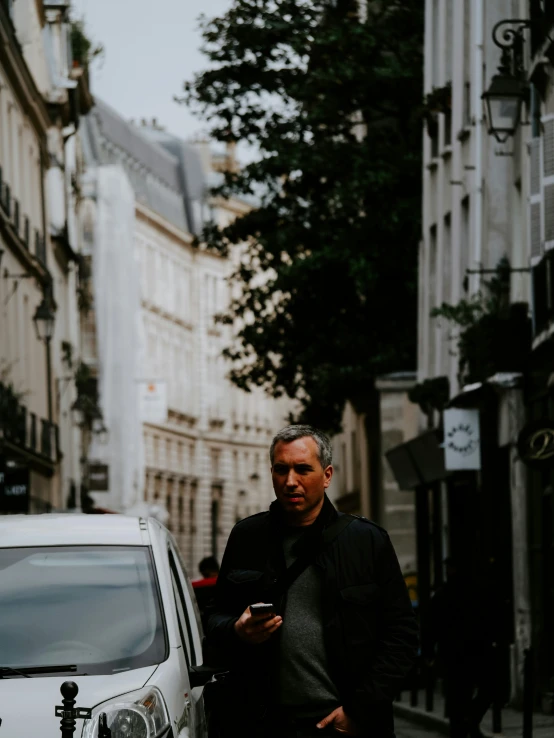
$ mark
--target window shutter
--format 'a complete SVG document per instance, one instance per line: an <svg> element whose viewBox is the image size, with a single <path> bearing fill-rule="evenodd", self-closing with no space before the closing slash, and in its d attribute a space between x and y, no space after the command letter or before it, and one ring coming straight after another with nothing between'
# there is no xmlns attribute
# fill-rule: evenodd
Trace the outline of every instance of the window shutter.
<svg viewBox="0 0 554 738"><path fill-rule="evenodd" d="M554 175L554 118L550 116L543 118L543 172L545 179Z"/></svg>
<svg viewBox="0 0 554 738"><path fill-rule="evenodd" d="M541 180L542 196L542 206L543 236L544 250L548 250L554 248L554 116L544 116L542 120L543 125L542 146L542 176Z"/></svg>
<svg viewBox="0 0 554 738"><path fill-rule="evenodd" d="M539 261L543 253L542 244L542 227L541 222L542 218L541 209L541 173L540 160L541 142L540 138L533 138L529 144L530 164L530 196L529 207L530 249L531 263L534 265Z"/></svg>

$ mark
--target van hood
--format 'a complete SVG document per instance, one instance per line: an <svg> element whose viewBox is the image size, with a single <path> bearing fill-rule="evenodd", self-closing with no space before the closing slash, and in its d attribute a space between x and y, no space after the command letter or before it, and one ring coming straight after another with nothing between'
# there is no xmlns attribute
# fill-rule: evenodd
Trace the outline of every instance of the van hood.
<svg viewBox="0 0 554 738"><path fill-rule="evenodd" d="M142 688L152 676L158 667L156 665L111 675L62 676L0 679L0 738L60 738L60 718L55 716L55 707L62 704L60 688L64 681L75 681L79 689L76 699L76 707L91 708L114 697ZM75 738L80 738L84 723L83 719L78 719L76 723Z"/></svg>

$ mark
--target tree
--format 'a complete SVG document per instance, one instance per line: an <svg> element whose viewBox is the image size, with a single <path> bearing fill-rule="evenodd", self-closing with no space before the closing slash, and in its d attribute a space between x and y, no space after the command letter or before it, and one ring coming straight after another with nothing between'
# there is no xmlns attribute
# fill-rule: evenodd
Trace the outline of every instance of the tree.
<svg viewBox="0 0 554 738"><path fill-rule="evenodd" d="M338 430L345 399L353 400L362 410L371 396L375 375L415 366L417 245L420 237L423 0L393 0L369 3L366 20L358 17L357 0L237 0L223 17L202 21L204 51L212 66L185 85L185 99L212 121L211 136L223 142L248 142L260 153L257 159L238 172L229 172L215 195L256 198L257 204L250 213L221 230L209 226L203 236L205 247L225 252L231 245L246 244L233 279L243 288L220 321L233 325L235 341L225 352L231 363L230 378L240 387L262 386L276 397L284 393L300 400L302 419L334 431Z"/></svg>

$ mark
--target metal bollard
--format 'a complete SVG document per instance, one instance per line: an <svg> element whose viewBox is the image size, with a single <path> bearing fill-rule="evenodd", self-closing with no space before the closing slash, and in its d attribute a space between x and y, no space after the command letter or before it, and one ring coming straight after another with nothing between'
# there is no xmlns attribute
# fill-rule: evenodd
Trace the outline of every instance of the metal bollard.
<svg viewBox="0 0 554 738"><path fill-rule="evenodd" d="M492 730L493 734L502 734L502 710L501 697L499 688L496 686L493 694L492 715ZM492 659L493 657L493 677L494 685L500 684L500 657L498 645L495 643L493 646Z"/></svg>
<svg viewBox="0 0 554 738"><path fill-rule="evenodd" d="M532 649L530 648L525 650L524 655L523 706L523 738L532 738L533 732L533 711L534 705L533 658Z"/></svg>
<svg viewBox="0 0 554 738"><path fill-rule="evenodd" d="M60 689L63 699L62 701L63 705L55 707L55 715L62 718L60 722L60 730L63 738L73 738L76 726L76 719L90 719L92 710L88 708L75 708L76 697L79 691L77 684L71 681L66 681L61 685Z"/></svg>
<svg viewBox="0 0 554 738"><path fill-rule="evenodd" d="M434 666L426 663L425 694L425 710L428 712L433 712L434 706L435 680L435 673Z"/></svg>
<svg viewBox="0 0 554 738"><path fill-rule="evenodd" d="M98 738L112 738L112 733L111 729L107 726L107 717L105 713L101 713L99 717L99 721Z"/></svg>

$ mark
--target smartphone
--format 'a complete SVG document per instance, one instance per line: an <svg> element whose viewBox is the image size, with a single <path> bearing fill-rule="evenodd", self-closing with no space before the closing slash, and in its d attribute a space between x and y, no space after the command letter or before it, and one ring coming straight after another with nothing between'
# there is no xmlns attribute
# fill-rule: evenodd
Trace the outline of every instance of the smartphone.
<svg viewBox="0 0 554 738"><path fill-rule="evenodd" d="M250 605L250 611L252 615L275 614L275 605L268 603L259 603Z"/></svg>

